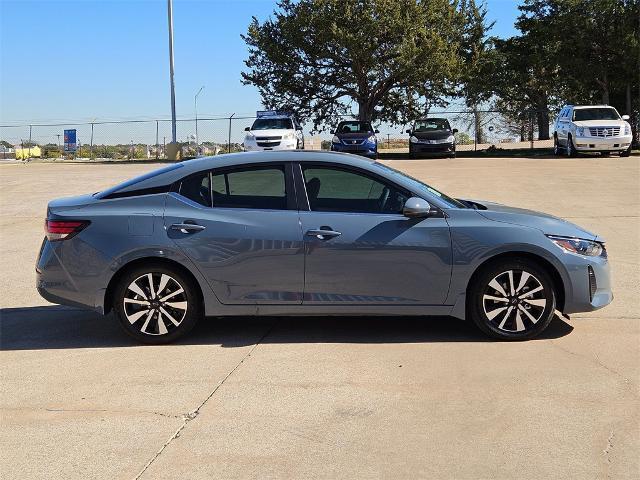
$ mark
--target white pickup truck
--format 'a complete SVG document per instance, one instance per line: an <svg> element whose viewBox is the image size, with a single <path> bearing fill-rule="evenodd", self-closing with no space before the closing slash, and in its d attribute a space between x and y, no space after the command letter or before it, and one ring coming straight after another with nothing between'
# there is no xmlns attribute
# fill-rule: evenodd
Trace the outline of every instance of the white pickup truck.
<svg viewBox="0 0 640 480"><path fill-rule="evenodd" d="M245 128L246 133L243 145L245 151L285 150L304 149L304 137L301 126L298 123L293 115L288 114L278 111L257 111L257 117L252 126Z"/></svg>
<svg viewBox="0 0 640 480"><path fill-rule="evenodd" d="M617 110L613 107L605 105L576 106L567 104L560 112L555 122L553 135L554 143L554 152L557 156L564 152L568 156L574 156L579 152L585 152L618 153L622 156L629 156L631 149L632 133L628 115L620 116Z"/></svg>

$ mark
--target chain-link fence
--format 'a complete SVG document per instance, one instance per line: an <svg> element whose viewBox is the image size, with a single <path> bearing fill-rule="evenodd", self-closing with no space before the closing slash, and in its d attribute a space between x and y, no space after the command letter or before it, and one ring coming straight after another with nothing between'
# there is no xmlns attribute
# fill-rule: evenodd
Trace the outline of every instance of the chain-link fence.
<svg viewBox="0 0 640 480"><path fill-rule="evenodd" d="M148 159L163 159L167 157L167 144L171 142L171 121L167 119L152 120L102 121L42 124L0 125L0 158L56 158L101 160ZM539 128L537 112L529 112L514 118L495 111L432 111L427 117L446 118L452 127L458 130L456 137L458 151L476 151L497 148L504 149L549 148L553 145L550 126ZM245 134L244 129L252 124L254 117L232 115L227 117L188 119L177 120L177 138L183 158L240 151ZM409 136L405 131L410 125L400 127L379 123L379 150L398 153L408 151ZM307 132L306 148L329 148L331 135L326 131L312 136ZM64 130L76 129L76 152L64 152Z"/></svg>

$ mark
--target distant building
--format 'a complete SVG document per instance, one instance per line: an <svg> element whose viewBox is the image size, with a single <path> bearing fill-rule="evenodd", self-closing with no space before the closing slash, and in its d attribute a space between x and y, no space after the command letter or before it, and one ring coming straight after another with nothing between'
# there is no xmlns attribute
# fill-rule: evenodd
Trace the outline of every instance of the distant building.
<svg viewBox="0 0 640 480"><path fill-rule="evenodd" d="M15 158L24 160L30 158L42 158L42 151L39 146L25 147L20 146L16 145L15 148Z"/></svg>

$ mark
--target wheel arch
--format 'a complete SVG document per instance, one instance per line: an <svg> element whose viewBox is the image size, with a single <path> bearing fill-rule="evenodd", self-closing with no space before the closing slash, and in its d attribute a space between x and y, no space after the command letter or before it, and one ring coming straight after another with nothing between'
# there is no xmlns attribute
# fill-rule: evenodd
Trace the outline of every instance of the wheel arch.
<svg viewBox="0 0 640 480"><path fill-rule="evenodd" d="M103 302L103 310L105 315L109 313L113 307L113 297L118 284L121 278L131 270L140 266L151 263L156 264L160 264L169 268L175 269L192 281L196 288L196 293L204 309L204 294L202 286L194 274L186 267L182 264L169 258L157 256L146 256L134 259L124 264L114 273L109 282L105 291Z"/></svg>
<svg viewBox="0 0 640 480"><path fill-rule="evenodd" d="M476 278L488 267L497 263L509 260L515 260L526 259L534 262L542 267L545 271L551 277L556 295L556 308L562 312L565 304L566 294L565 285L562 276L556 267L547 259L535 253L523 251L510 251L497 254L486 259L480 264L476 268L468 280L465 292L467 297L471 287Z"/></svg>

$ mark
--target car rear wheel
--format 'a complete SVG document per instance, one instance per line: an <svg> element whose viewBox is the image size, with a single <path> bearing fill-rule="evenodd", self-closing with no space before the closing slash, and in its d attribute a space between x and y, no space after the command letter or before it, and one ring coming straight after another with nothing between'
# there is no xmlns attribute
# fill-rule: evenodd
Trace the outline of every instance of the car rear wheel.
<svg viewBox="0 0 640 480"><path fill-rule="evenodd" d="M476 324L484 333L501 340L526 340L538 335L551 323L555 310L555 293L552 280L545 270L528 260L514 260L494 264L480 273L469 291L469 313Z"/></svg>
<svg viewBox="0 0 640 480"><path fill-rule="evenodd" d="M114 308L120 324L127 334L143 343L158 344L171 342L188 333L202 316L201 304L197 290L192 281L181 272L162 265L151 264L132 269L121 278L115 293Z"/></svg>

